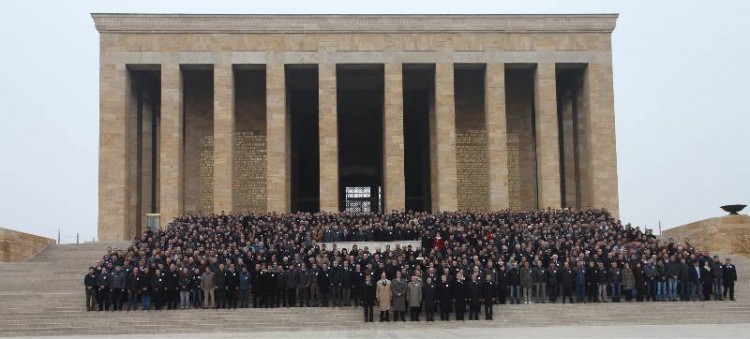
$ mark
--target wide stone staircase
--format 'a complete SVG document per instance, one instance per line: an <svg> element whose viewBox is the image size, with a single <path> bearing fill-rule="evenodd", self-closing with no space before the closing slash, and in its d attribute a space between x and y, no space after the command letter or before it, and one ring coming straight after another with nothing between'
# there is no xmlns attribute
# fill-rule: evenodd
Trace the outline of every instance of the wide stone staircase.
<svg viewBox="0 0 750 339"><path fill-rule="evenodd" d="M53 245L27 263L0 263L0 336L89 335L188 333L275 331L352 330L356 329L395 330L404 328L509 327L574 325L671 324L717 324L750 322L750 301L747 292L750 287L750 260L732 255L740 276L736 289L737 301L637 303L496 305L494 321L465 321L459 325L456 321L427 323L423 320L419 323L362 323L362 308L285 308L263 309L155 311L86 312L85 307L83 280L87 267L104 253L108 246L125 247L125 243L99 243L79 245Z"/></svg>

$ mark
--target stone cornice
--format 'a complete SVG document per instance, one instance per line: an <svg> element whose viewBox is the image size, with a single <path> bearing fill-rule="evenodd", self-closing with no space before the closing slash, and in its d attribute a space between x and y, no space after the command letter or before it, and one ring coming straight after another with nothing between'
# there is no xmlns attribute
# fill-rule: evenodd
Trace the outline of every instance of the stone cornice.
<svg viewBox="0 0 750 339"><path fill-rule="evenodd" d="M175 14L118 14L92 13L96 28L101 33L242 33L246 34L320 33L448 33L475 32L520 33L587 32L610 33L615 29L617 14L531 15L364 15L261 15Z"/></svg>

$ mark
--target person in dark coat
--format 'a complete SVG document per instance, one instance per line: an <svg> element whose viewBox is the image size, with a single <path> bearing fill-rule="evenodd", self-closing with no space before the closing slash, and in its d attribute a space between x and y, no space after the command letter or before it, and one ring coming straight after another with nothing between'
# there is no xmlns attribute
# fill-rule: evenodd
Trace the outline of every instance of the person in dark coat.
<svg viewBox="0 0 750 339"><path fill-rule="evenodd" d="M735 301L734 295L734 291L735 283L737 279L737 274L735 265L732 264L730 258L726 258L724 267L723 272L723 279L724 287L723 296L725 300L728 294L730 299L728 300Z"/></svg>
<svg viewBox="0 0 750 339"><path fill-rule="evenodd" d="M471 281L467 285L467 294L469 306L470 320L479 320L479 314L481 307L481 284L476 274L471 274Z"/></svg>
<svg viewBox="0 0 750 339"><path fill-rule="evenodd" d="M345 272L342 267L339 266L338 261L334 261L332 269L330 271L330 282L332 289L332 306L335 307L341 306L343 302L343 290L344 276Z"/></svg>
<svg viewBox="0 0 750 339"><path fill-rule="evenodd" d="M497 286L497 303L502 304L506 304L506 301L508 293L508 273L501 261L500 262L497 272L496 282Z"/></svg>
<svg viewBox="0 0 750 339"><path fill-rule="evenodd" d="M436 298L437 294L436 290L436 286L432 278L428 277L422 287L422 299L425 305L426 317L428 322L434 321L434 315L436 307Z"/></svg>
<svg viewBox="0 0 750 339"><path fill-rule="evenodd" d="M521 282L520 277L520 273L517 267L517 263L513 263L513 266L508 273L508 280L510 287L510 304L520 304L520 286Z"/></svg>
<svg viewBox="0 0 750 339"><path fill-rule="evenodd" d="M261 307L262 282L261 275L261 264L256 264L254 269L251 272L251 279L250 277L251 284L250 289L252 296L253 308L257 308Z"/></svg>
<svg viewBox="0 0 750 339"><path fill-rule="evenodd" d="M350 273L350 277L349 282L350 280L351 297L356 305L360 305L361 294L360 289L364 283L365 279L365 272L362 271L360 265L356 263L354 271Z"/></svg>
<svg viewBox="0 0 750 339"><path fill-rule="evenodd" d="M251 285L251 275L246 266L243 266L240 273L239 278L239 290L240 288L239 307L242 308L249 308L249 298L251 290L250 291Z"/></svg>
<svg viewBox="0 0 750 339"><path fill-rule="evenodd" d="M376 286L372 283L370 274L364 277L365 281L360 287L359 292L360 290L361 301L364 311L364 322L373 322L373 313L375 301L376 291Z"/></svg>
<svg viewBox="0 0 750 339"><path fill-rule="evenodd" d="M462 271L458 271L452 285L452 294L455 312L456 316L456 320L465 320L464 316L466 309L466 283L464 279Z"/></svg>
<svg viewBox="0 0 750 339"><path fill-rule="evenodd" d="M481 287L481 293L482 299L484 306L485 320L493 320L493 305L496 299L497 288L495 282L492 281L492 274L487 274L484 282Z"/></svg>
<svg viewBox="0 0 750 339"><path fill-rule="evenodd" d="M705 301L710 301L712 293L714 282L713 276L711 270L710 261L706 260L703 265L701 269L701 279L703 290L703 296Z"/></svg>
<svg viewBox="0 0 750 339"><path fill-rule="evenodd" d="M690 279L692 286L691 300L703 300L703 291L702 282L704 273L702 269L698 260L693 261L693 266L690 270Z"/></svg>
<svg viewBox="0 0 750 339"><path fill-rule="evenodd" d="M226 303L227 288L226 279L227 270L225 268L224 264L220 264L217 270L214 275L216 290L216 309L226 308L227 304Z"/></svg>
<svg viewBox="0 0 750 339"><path fill-rule="evenodd" d="M164 273L162 273L160 269L156 269L151 279L152 294L154 302L154 306L155 310L159 310L163 307L164 299L164 291L165 281Z"/></svg>
<svg viewBox="0 0 750 339"><path fill-rule="evenodd" d="M570 303L574 303L572 296L572 292L574 283L574 275L573 271L570 267L568 262L565 262L560 272L560 285L562 292L562 303L564 304L566 300L566 296L569 299Z"/></svg>
<svg viewBox="0 0 750 339"><path fill-rule="evenodd" d="M560 270L555 263L550 263L549 267L547 271L547 289L549 296L549 302L556 303L558 295L558 291L560 286Z"/></svg>
<svg viewBox="0 0 750 339"><path fill-rule="evenodd" d="M203 300L201 287L202 285L202 276L200 268L195 267L193 271L193 274L191 278L191 284L192 288L191 295L192 304L193 308L201 308Z"/></svg>
<svg viewBox="0 0 750 339"><path fill-rule="evenodd" d="M679 296L681 301L688 301L690 297L690 272L689 274L690 269L686 262L686 260L682 257L678 266L679 267L678 274L678 290Z"/></svg>
<svg viewBox="0 0 750 339"><path fill-rule="evenodd" d="M165 290L165 295L167 299L167 309L176 309L179 301L179 272L176 267L176 265L172 264L168 273L166 274L164 290Z"/></svg>
<svg viewBox="0 0 750 339"><path fill-rule="evenodd" d="M451 308L453 297L452 288L451 283L447 279L447 275L441 276L441 281L438 287L438 301L440 308L440 313L441 321L445 321L450 320L450 314L452 307Z"/></svg>
<svg viewBox="0 0 750 339"><path fill-rule="evenodd" d="M85 291L87 311L93 311L96 305L96 301L97 287L96 283L97 277L94 267L89 267L89 272L85 275L84 280Z"/></svg>
<svg viewBox="0 0 750 339"><path fill-rule="evenodd" d="M96 280L97 292L96 296L97 298L98 310L101 311L105 310L109 310L109 298L110 282L111 280L106 270L102 269Z"/></svg>
<svg viewBox="0 0 750 339"><path fill-rule="evenodd" d="M148 267L145 267L144 270L143 275L138 284L139 291L141 299L142 306L142 310L149 310L151 303L151 296L152 288L151 281L153 276L150 272Z"/></svg>
<svg viewBox="0 0 750 339"><path fill-rule="evenodd" d="M588 267L585 272L586 296L586 302L596 302L597 300L598 287L599 281L596 266L596 264L593 260L589 262Z"/></svg>
<svg viewBox="0 0 750 339"><path fill-rule="evenodd" d="M234 264L231 264L228 271L225 274L226 291L227 308L237 308L237 300L239 292L240 278L239 274L236 270Z"/></svg>
<svg viewBox="0 0 750 339"><path fill-rule="evenodd" d="M635 269L634 267L633 273L635 281L636 287L635 286L636 292L636 301L640 302L644 300L644 297L647 290L648 284L647 278L645 274L644 269L641 262L636 262ZM688 296L686 300L689 300L689 287L688 290ZM689 267L688 269L688 276L689 274Z"/></svg>
<svg viewBox="0 0 750 339"><path fill-rule="evenodd" d="M127 310L130 311L136 310L139 293L140 287L140 282L143 276L136 266L132 271L133 272L126 277L126 287L128 295Z"/></svg>
<svg viewBox="0 0 750 339"><path fill-rule="evenodd" d="M331 273L326 263L323 266L323 270L318 274L317 278L317 282L319 287L322 300L322 307L329 307L329 301L331 297L331 289L332 285L331 280Z"/></svg>

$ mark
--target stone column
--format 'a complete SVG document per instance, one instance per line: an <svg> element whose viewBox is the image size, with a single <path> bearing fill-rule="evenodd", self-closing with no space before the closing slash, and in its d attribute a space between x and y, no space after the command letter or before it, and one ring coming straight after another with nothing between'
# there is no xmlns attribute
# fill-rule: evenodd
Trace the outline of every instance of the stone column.
<svg viewBox="0 0 750 339"><path fill-rule="evenodd" d="M131 89L131 82L126 65L101 64L100 69L100 131L98 200L99 204L98 227L98 237L100 241L114 241L127 239L126 228L129 210L128 205L128 184L127 153L128 128L127 119L132 112Z"/></svg>
<svg viewBox="0 0 750 339"><path fill-rule="evenodd" d="M291 203L290 196L291 181L290 170L290 157L288 151L288 117L286 103L285 68L283 63L268 63L266 67L266 103L267 177L267 212L289 212Z"/></svg>
<svg viewBox="0 0 750 339"><path fill-rule="evenodd" d="M340 212L339 203L338 146L337 106L336 64L319 64L319 145L320 167L320 210L327 212Z"/></svg>
<svg viewBox="0 0 750 339"><path fill-rule="evenodd" d="M457 186L456 145L454 79L454 65L450 63L437 63L436 67L435 80L435 126L436 154L434 154L436 161L433 172L437 179L436 190L431 193L437 195L436 204L432 209L436 211L455 211L457 207Z"/></svg>
<svg viewBox="0 0 750 339"><path fill-rule="evenodd" d="M403 92L402 63L390 63L385 65L385 76L384 91L385 95L384 126L384 184L385 196L384 213L393 210L401 210L405 208L405 180L404 167Z"/></svg>
<svg viewBox="0 0 750 339"><path fill-rule="evenodd" d="M160 221L162 225L166 225L174 218L183 213L183 138L184 119L183 114L183 84L180 64L161 64L161 116L160 135L161 139L160 146Z"/></svg>
<svg viewBox="0 0 750 339"><path fill-rule="evenodd" d="M607 61L602 63L592 63L587 66L584 77L583 99L584 103L584 138L586 142L584 148L588 151L581 162L582 172L582 194L588 204L582 203L582 207L607 208L615 217L619 217L618 181L615 130L615 120L611 61Z"/></svg>
<svg viewBox="0 0 750 339"><path fill-rule="evenodd" d="M559 150L556 84L555 63L539 63L536 68L534 94L536 112L535 117L537 163L538 208L541 209L561 207L560 164Z"/></svg>
<svg viewBox="0 0 750 339"><path fill-rule="evenodd" d="M501 63L490 63L486 65L485 80L485 105L486 103L485 114L487 134L487 140L489 183L489 210L496 211L509 208L510 203L509 196L509 183L507 137L507 129L505 81L505 65Z"/></svg>
<svg viewBox="0 0 750 339"><path fill-rule="evenodd" d="M214 64L214 193L214 211L218 213L222 211L228 213L233 211L233 157L234 125L234 77L232 63Z"/></svg>

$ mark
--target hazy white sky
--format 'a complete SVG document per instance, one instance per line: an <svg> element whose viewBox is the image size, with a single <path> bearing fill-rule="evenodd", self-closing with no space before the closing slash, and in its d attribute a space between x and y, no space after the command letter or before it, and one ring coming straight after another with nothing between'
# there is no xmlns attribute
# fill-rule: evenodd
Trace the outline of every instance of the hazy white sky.
<svg viewBox="0 0 750 339"><path fill-rule="evenodd" d="M528 1L472 0L450 1L355 1L311 0L298 1L105 1L1 0L0 5L0 151L0 226L52 237L62 228L63 242L74 242L77 231L83 240L92 240L97 230L98 120L98 36L89 12L214 13L552 13L620 13L613 39L614 77L621 218L636 225L654 227L661 221L664 229L696 220L723 215L718 206L730 203L750 203L750 32L747 15L750 11L750 1Z"/></svg>

